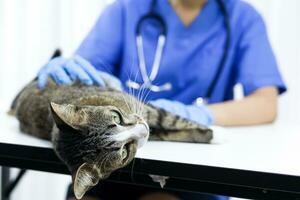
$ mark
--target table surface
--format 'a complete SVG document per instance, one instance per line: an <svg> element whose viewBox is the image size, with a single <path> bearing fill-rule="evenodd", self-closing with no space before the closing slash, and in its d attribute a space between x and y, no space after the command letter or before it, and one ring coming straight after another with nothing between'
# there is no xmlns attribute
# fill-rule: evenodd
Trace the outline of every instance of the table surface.
<svg viewBox="0 0 300 200"><path fill-rule="evenodd" d="M288 124L274 123L276 124L250 127L229 128L213 127L215 135L215 141L211 144L197 144L173 142L159 142L149 141L143 147L138 150L136 157L146 159L172 162L192 164L228 168L280 174L296 176L300 176L300 159L298 155L300 151L300 126L296 124ZM4 110L0 108L0 142L4 143L24 145L51 148L51 143L20 133L18 126L18 122L14 117L8 116Z"/></svg>

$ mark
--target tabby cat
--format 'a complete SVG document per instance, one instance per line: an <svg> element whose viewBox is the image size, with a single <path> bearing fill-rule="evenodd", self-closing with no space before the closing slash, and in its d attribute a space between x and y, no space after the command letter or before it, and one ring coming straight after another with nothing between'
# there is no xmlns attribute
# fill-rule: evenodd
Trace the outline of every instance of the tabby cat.
<svg viewBox="0 0 300 200"><path fill-rule="evenodd" d="M209 143L212 138L212 130L200 125L186 120L167 112L142 102L132 95L112 89L93 86L85 86L78 83L68 86L57 86L50 78L46 88L42 90L37 89L37 82L33 81L26 86L19 94L12 105L11 112L16 116L20 123L20 130L25 133L44 139L51 140L56 153L63 162L68 166L73 178L73 187L76 198L81 199L87 190L96 185L99 181L108 177L113 171L126 165L133 160L138 147L142 146L148 139L150 131L150 140L179 141L184 142Z"/></svg>

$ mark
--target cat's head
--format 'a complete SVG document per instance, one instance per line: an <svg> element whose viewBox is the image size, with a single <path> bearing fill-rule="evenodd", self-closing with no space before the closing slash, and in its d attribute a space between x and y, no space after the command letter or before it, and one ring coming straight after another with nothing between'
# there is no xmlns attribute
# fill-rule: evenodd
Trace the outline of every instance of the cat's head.
<svg viewBox="0 0 300 200"><path fill-rule="evenodd" d="M106 178L115 170L125 166L134 158L137 148L147 141L149 134L149 127L140 115L127 113L119 108L112 106L79 106L67 104L58 104L52 103L50 105L52 116L56 125L53 130L53 140L54 148L59 157L67 164L72 174L74 191L76 198L80 199L84 195L86 191L97 184L101 180Z"/></svg>

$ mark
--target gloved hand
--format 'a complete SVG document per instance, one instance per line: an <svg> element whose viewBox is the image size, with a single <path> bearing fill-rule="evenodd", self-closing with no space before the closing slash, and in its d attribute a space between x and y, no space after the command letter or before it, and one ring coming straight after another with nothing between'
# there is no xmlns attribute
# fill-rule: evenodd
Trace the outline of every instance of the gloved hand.
<svg viewBox="0 0 300 200"><path fill-rule="evenodd" d="M59 86L64 84L69 85L76 80L78 80L82 83L86 85L96 85L104 87L110 87L118 90L122 90L122 85L120 81L114 76L104 72L98 71L86 60L78 55L73 56L75 57L67 58L61 57L57 57L51 60L45 65L41 69L38 74L38 87L41 89L45 88L47 81L49 75Z"/></svg>
<svg viewBox="0 0 300 200"><path fill-rule="evenodd" d="M157 99L159 100L150 101L149 103L156 107L162 108L163 109L167 111L182 117L183 118L190 120L203 125L209 126L213 124L213 116L211 111L204 105L199 106L197 105L186 105L180 102L176 101L172 101L164 99Z"/></svg>

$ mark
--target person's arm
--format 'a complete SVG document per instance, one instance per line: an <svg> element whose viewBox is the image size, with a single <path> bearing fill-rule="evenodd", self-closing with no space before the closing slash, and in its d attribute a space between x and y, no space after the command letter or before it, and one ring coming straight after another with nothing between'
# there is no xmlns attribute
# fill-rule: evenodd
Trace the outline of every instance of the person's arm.
<svg viewBox="0 0 300 200"><path fill-rule="evenodd" d="M82 83L88 85L97 85L103 87L109 87L121 90L121 83L117 78L112 75L116 70L116 66L120 59L122 48L123 23L122 6L120 2L116 1L107 7L103 12L92 29L72 56L68 58L62 57L57 57L51 60L41 68L38 74L38 87L41 89L45 88L48 78L51 77L58 85L71 84L78 79Z"/></svg>
<svg viewBox="0 0 300 200"><path fill-rule="evenodd" d="M123 46L124 32L123 34L124 26L124 11L123 6L121 1L114 1L112 4L108 5L106 9L102 12L98 19L96 23L75 52L78 55L82 57L88 61L98 70L112 74L114 74L119 63L121 57Z"/></svg>
<svg viewBox="0 0 300 200"><path fill-rule="evenodd" d="M259 89L254 92L248 96L241 100L235 101L230 101L209 105L208 108L212 111L214 118L214 124L222 126L233 126L250 125L270 123L276 119L277 111L277 98L278 93L276 87L265 87L260 89Z"/></svg>
<svg viewBox="0 0 300 200"><path fill-rule="evenodd" d="M243 3L244 7L243 15L241 17L240 30L242 30L240 38L237 44L235 66L237 76L236 79L236 83L239 83L243 86L245 98L238 101L229 101L211 105L209 107L213 114L214 124L224 126L229 126L252 125L270 123L275 120L277 113L277 103L278 95L286 91L286 87L281 77L276 60L269 41L266 27L262 18L250 5Z"/></svg>

